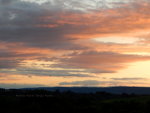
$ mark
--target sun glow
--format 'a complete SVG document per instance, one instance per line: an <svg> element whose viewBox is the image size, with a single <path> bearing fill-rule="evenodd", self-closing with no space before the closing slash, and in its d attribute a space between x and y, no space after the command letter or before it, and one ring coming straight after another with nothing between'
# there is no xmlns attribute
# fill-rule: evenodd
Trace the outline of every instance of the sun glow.
<svg viewBox="0 0 150 113"><path fill-rule="evenodd" d="M99 37L101 38L97 38L91 39L97 42L106 43L111 43L124 44L134 44L138 42L140 40L138 38L132 37Z"/></svg>

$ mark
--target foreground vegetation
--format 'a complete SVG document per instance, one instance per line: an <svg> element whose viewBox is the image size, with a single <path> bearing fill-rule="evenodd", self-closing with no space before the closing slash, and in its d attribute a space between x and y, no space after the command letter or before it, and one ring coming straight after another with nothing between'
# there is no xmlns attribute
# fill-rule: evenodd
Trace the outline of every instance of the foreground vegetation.
<svg viewBox="0 0 150 113"><path fill-rule="evenodd" d="M69 113L150 113L150 96L148 95L122 94L121 95L111 94L104 92L100 92L88 94L84 94L74 93L69 91L65 92L61 92L57 91L52 92L44 90L10 90L0 89L0 104L1 112L4 113L62 113L60 112Z"/></svg>

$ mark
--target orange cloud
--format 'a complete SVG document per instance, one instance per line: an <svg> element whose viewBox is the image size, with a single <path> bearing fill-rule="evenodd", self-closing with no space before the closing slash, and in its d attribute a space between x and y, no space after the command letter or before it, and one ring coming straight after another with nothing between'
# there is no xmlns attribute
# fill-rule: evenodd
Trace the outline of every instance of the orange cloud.
<svg viewBox="0 0 150 113"><path fill-rule="evenodd" d="M53 76L67 76L71 75L80 77L87 76L86 74L101 73L112 73L116 72L121 69L126 68L129 63L140 61L150 60L150 56L130 55L124 53L150 52L150 46L145 44L149 42L149 37L141 37L144 33L149 31L150 27L150 14L149 12L150 8L150 4L148 1L142 2L138 1L125 3L119 2L119 5L111 8L107 7L81 11L73 9L65 9L59 4L56 5L56 7L52 6L47 6L47 4L43 4L39 5L34 3L24 2L27 7L18 6L21 1L14 0L13 5L11 2L3 5L9 5L10 10L4 8L6 7L0 7L0 10L4 13L0 14L0 58L0 68L6 69L5 73L12 73L8 70L11 68L15 69L16 73L20 73L24 75L33 74L39 76L39 74L48 76L53 74ZM128 44L106 43L101 42L95 42L91 39L98 38L107 38L108 36L129 38L132 37L139 38L140 41L133 44L134 45ZM43 62L38 65L46 65L52 61L56 63L53 65L48 65L51 70L44 70L43 68L39 70L32 68L28 66L24 69L22 65L30 61L39 61ZM76 71L67 71L71 68L72 69L76 69ZM78 71L79 67L85 70L83 71ZM54 68L61 68L61 70L54 70ZM141 39L147 40L145 41L140 40Z"/></svg>
<svg viewBox="0 0 150 113"><path fill-rule="evenodd" d="M135 2L131 3L130 2L124 6L115 8L102 10L102 12L100 8L98 11L94 11L85 13L69 12L60 13L59 15L55 15L54 18L50 16L51 17L48 16L42 17L42 20L46 23L40 25L44 25L48 27L54 25L48 22L54 21L52 22L58 26L56 27L63 27L67 26L71 28L73 29L69 29L68 28L68 32L65 34L72 37L89 38L93 38L94 36L109 35L117 34L124 33L122 34L138 31L140 31L144 29L149 29L150 21L149 17L150 19L149 13L150 7L149 9L150 3L148 2L142 2L144 3L139 2Z"/></svg>
<svg viewBox="0 0 150 113"><path fill-rule="evenodd" d="M150 60L150 56L145 56L133 55L121 54L109 52L102 52L90 51L88 52L83 53L79 54L75 54L77 53L71 55L70 58L66 59L61 59L61 64L62 66L71 67L76 67L86 69L96 70L96 72L103 73L110 73L115 72L121 69L126 67L128 62L129 63L140 61Z"/></svg>

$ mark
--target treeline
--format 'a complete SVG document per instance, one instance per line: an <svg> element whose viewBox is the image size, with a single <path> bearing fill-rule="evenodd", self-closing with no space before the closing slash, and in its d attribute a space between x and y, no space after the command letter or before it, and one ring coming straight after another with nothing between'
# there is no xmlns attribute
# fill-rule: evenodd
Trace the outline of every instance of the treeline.
<svg viewBox="0 0 150 113"><path fill-rule="evenodd" d="M0 88L0 96L9 96L24 97L60 97L65 98L63 97L70 98L84 98L88 97L86 98L91 99L101 100L105 99L120 98L134 97L138 95L133 94L129 94L123 93L121 95L117 94L113 94L105 92L88 93L76 93L69 90L67 91L58 91L60 90L50 91L42 89L4 89Z"/></svg>
<svg viewBox="0 0 150 113"><path fill-rule="evenodd" d="M150 96L139 95L131 94L121 94L121 95L106 93L108 92L99 92L86 94L82 93L75 93L70 91L60 92L59 90L53 91L41 90L43 89L35 90L28 90L4 89L0 89L0 104L1 112L4 113L59 113L63 112L68 113L150 113Z"/></svg>

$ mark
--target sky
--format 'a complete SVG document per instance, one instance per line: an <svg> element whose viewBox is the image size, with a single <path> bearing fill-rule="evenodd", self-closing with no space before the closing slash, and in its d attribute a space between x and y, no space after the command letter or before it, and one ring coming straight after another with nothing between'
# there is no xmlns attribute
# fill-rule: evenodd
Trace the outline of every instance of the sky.
<svg viewBox="0 0 150 113"><path fill-rule="evenodd" d="M7 88L38 87L54 87L58 86L63 87L70 87L74 86L79 87L83 86L92 87L128 86L146 87L150 87L150 0L0 0L0 87Z"/></svg>

